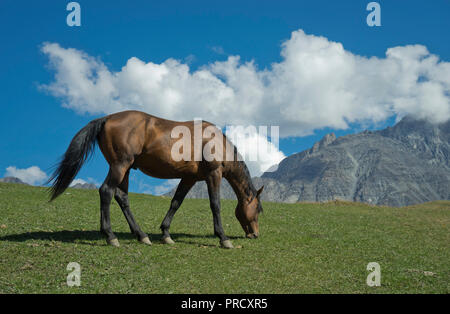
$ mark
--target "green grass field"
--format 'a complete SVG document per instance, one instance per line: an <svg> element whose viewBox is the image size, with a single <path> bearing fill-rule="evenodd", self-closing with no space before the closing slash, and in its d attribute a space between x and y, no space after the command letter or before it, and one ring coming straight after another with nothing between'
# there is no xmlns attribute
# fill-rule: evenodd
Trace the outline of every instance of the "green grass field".
<svg viewBox="0 0 450 314"><path fill-rule="evenodd" d="M260 218L261 237L256 240L246 240L234 213L235 201L222 200L222 216L225 232L239 248L232 250L221 249L217 238L213 236L212 217L207 200L186 200L175 217L171 227L172 237L177 243L173 246L159 244L159 226L169 206L170 199L139 194L130 194L131 209L142 229L149 234L154 244L150 247L139 243L130 235L127 223L115 201L111 208L112 227L121 244L120 248L109 247L99 232L99 200L97 191L69 189L53 203L48 203L46 189L42 188L0 183L0 293L450 293L450 201L441 201L402 208L379 207L347 202L285 204L263 203L264 213ZM65 280L69 272L65 269L70 261L81 264L81 287L68 287ZM381 265L381 287L368 287L365 281L370 272L365 269L370 261Z"/></svg>

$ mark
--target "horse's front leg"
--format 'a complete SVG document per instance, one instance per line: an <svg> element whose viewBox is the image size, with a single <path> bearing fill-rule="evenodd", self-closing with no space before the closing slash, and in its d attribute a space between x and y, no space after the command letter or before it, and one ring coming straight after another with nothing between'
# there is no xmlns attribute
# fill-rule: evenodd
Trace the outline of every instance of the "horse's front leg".
<svg viewBox="0 0 450 314"><path fill-rule="evenodd" d="M163 234L162 237L162 243L167 244L174 244L175 242L171 239L170 235L169 230L173 217L178 209L181 205L185 197L196 181L193 179L182 179L179 184L176 191L174 196L171 202L170 208L165 217L160 227Z"/></svg>
<svg viewBox="0 0 450 314"><path fill-rule="evenodd" d="M219 237L221 247L229 249L233 248L231 241L227 238L224 232L222 225L220 211L220 186L222 177L221 170L217 169L207 176L206 180L210 202L210 206L213 214L214 230L215 235Z"/></svg>

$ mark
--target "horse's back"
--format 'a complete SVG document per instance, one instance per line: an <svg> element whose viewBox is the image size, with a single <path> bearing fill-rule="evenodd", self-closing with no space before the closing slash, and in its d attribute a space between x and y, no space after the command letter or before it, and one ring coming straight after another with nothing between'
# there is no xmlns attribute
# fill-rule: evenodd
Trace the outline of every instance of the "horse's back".
<svg viewBox="0 0 450 314"><path fill-rule="evenodd" d="M201 177L199 162L192 159L187 161L183 160L175 161L172 155L172 147L179 138L172 138L171 134L175 127L184 126L193 132L194 121L188 121L180 122L159 118L140 111L125 111L110 115L105 123L103 131L99 138L99 145L103 154L110 165L117 163L131 163L131 167L139 169L148 175L160 178L179 178L189 176L196 176Z"/></svg>

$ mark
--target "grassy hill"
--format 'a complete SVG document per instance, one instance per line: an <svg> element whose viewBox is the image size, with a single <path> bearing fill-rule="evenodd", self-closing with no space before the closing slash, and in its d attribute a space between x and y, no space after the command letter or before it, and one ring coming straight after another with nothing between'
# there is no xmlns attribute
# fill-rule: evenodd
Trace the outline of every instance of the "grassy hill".
<svg viewBox="0 0 450 314"><path fill-rule="evenodd" d="M112 227L122 245L119 249L108 246L99 232L99 200L97 191L69 189L53 203L48 203L45 188L0 183L0 293L271 293L450 293L450 201L441 201L401 208L379 207L347 202L283 204L263 203L264 213L260 219L261 237L256 240L243 239L243 232L234 216L235 201L222 200L222 215L225 232L240 249L226 250L218 248L219 240L213 236L212 217L207 200L186 199L175 217L171 229L176 246L159 245L159 226L169 206L170 199L139 194L130 194L132 211L143 230L149 234L154 244L150 247L140 244L130 235L128 226L117 204L113 203L111 210ZM381 267L381 287L368 287L365 280L369 273L365 268L369 262L378 262ZM68 287L66 283L68 272L66 268L69 261L81 264L81 287Z"/></svg>

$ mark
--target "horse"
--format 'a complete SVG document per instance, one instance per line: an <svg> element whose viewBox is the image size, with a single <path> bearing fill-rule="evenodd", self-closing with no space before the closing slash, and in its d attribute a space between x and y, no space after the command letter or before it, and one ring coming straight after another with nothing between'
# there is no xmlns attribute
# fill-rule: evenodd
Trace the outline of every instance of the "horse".
<svg viewBox="0 0 450 314"><path fill-rule="evenodd" d="M233 249L233 244L225 234L221 223L220 186L223 177L229 182L237 198L237 205L235 209L235 215L245 233L246 238L253 239L259 236L258 216L263 211L260 198L264 185L257 191L253 184L247 167L233 144L219 131L222 136L219 140L219 149L232 148L233 157L220 160L203 156L199 158L173 158L173 147L178 139L173 137L173 130L181 127L189 130L191 134L195 133L196 120L181 122L163 119L143 112L130 110L112 114L91 121L75 135L49 180L50 186L50 202L62 194L74 179L84 163L92 155L97 143L109 166L109 172L99 189L100 199L100 231L106 238L106 243L119 248L119 242L112 230L110 222L110 204L113 197L119 205L128 223L131 233L141 242L148 245L152 244L147 234L143 232L135 220L130 209L128 197L129 174L131 169L138 169L147 175L163 179L181 179L171 201L169 209L160 226L162 233L161 242L165 244L174 244L169 232L172 220L187 194L197 181L206 181L210 205L213 217L214 233L219 239L221 248ZM202 131L215 126L210 122L202 121L199 125ZM202 149L208 144L207 138L201 138L200 143ZM188 143L194 146L195 137ZM188 148L184 153L190 153ZM192 157L195 152L191 150Z"/></svg>

